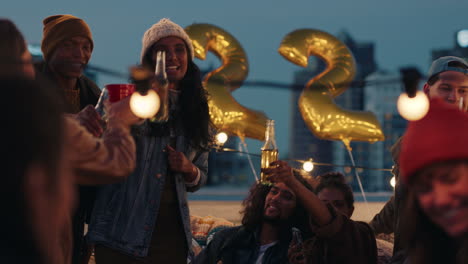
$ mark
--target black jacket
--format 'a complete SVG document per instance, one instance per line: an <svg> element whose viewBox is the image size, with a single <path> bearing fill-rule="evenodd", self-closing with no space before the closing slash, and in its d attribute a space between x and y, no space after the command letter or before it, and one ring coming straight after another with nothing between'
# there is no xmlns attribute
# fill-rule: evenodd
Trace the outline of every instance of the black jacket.
<svg viewBox="0 0 468 264"><path fill-rule="evenodd" d="M80 90L80 110L84 108L88 105L96 105L97 102L101 93L100 88L90 79L83 75L78 78L77 86ZM49 70L46 63L42 62L34 64L36 71L40 74L39 78L44 78L56 85L50 89L55 89L58 94L63 100L64 104L66 102L64 92L57 84L53 77L52 73ZM71 113L70 107L65 104L64 107L66 113Z"/></svg>
<svg viewBox="0 0 468 264"><path fill-rule="evenodd" d="M222 230L216 233L213 239L204 250L200 252L195 259L194 264L216 264L221 260L223 264L254 264L257 258L260 246L257 237L257 233L242 226L238 226ZM264 255L262 263L269 264L280 264L288 263L288 257L287 257L290 240L290 238L279 242L267 249Z"/></svg>

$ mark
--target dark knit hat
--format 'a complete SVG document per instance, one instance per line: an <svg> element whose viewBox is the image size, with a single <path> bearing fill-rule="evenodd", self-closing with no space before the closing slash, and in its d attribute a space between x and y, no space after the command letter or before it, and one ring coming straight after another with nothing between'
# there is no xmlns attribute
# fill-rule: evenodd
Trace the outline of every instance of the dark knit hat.
<svg viewBox="0 0 468 264"><path fill-rule="evenodd" d="M89 27L84 20L81 19L72 15L65 15L55 15L47 17L43 21L44 28L43 29L43 37L41 45L41 49L45 60L48 61L48 59L59 43L67 39L78 36L88 38L91 43L91 51L93 47L93 41L91 31Z"/></svg>
<svg viewBox="0 0 468 264"><path fill-rule="evenodd" d="M421 120L409 122L407 130L403 138L399 160L400 169L402 174L401 177L406 184L410 177L419 170L434 163L452 160L468 160L468 142L467 138L468 132L468 113L460 111L458 108L445 102L439 98L435 98L430 101L430 109L426 116Z"/></svg>

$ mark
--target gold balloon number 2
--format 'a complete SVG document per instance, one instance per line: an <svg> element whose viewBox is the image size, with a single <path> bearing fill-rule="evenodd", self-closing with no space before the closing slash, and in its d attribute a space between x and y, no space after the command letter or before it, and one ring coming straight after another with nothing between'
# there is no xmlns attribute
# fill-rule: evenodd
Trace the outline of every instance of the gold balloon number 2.
<svg viewBox="0 0 468 264"><path fill-rule="evenodd" d="M378 121L373 113L364 111L353 111L342 109L334 103L334 98L345 91L355 75L356 67L353 55L347 47L339 40L328 33L312 29L300 29L287 34L282 41L278 51L282 56L293 63L303 67L307 66L309 56L314 55L324 60L327 64L326 69L307 83L299 99L299 108L303 118L308 127L318 138L330 140L340 140L350 149L350 141L361 141L374 142L385 139ZM218 27L208 24L192 24L185 29L192 40L196 57L204 60L208 51L212 51L216 56L222 60L222 66L208 74L204 81L205 87L210 95L209 105L211 118L218 129L229 132L242 138L247 137L263 140L267 117L263 113L251 110L240 105L232 96L230 92L238 88L248 73L248 62L245 52L237 40L231 35Z"/></svg>
<svg viewBox="0 0 468 264"><path fill-rule="evenodd" d="M309 128L318 138L332 140L340 140L350 149L350 141L360 141L375 142L384 139L383 132L377 119L373 113L365 111L353 111L342 109L334 103L334 98L344 92L355 76L356 66L354 58L350 50L338 39L328 33L312 29L300 29L287 34L283 39L278 50L282 56L293 63L303 67L307 67L309 55L314 55L324 60L328 66L323 72L309 80L299 99L299 107L302 117Z"/></svg>
<svg viewBox="0 0 468 264"><path fill-rule="evenodd" d="M221 131L238 136L242 139L247 137L260 140L264 139L267 118L265 114L261 112L249 109L241 105L232 97L231 92L240 87L242 83L247 77L249 68L246 53L240 44L231 34L216 26L208 24L193 24L185 28L192 41L196 57L200 59L205 60L208 50L212 52L221 60L222 66L207 74L203 81L204 86L209 94L209 110L211 118L215 126Z"/></svg>

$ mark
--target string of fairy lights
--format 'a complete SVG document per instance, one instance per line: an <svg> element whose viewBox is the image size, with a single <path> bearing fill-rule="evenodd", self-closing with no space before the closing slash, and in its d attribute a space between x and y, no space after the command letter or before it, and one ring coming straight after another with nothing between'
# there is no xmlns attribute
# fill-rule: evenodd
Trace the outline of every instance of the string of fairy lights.
<svg viewBox="0 0 468 264"><path fill-rule="evenodd" d="M351 88L355 87L371 85L380 85L398 83L404 83L404 91L399 97L397 101L397 109L401 116L407 120L414 121L421 119L426 115L429 109L429 102L428 98L422 91L418 91L418 86L419 82L424 76L414 67L400 69L402 78L390 80L356 80L350 83L341 84ZM147 118L154 115L160 105L159 97L154 93L146 91L137 91L132 94L131 103L133 112L142 118ZM307 172L311 172L315 166L324 166L343 167L366 170L391 171L391 169L379 168L369 168L356 166L314 162L312 158L307 160L289 160L302 164L302 169ZM287 84L265 81L244 81L238 85L247 86L293 89L302 89L304 85ZM236 152L246 154L252 156L259 156L261 155L222 147L228 138L227 133L221 132L216 135L216 150L224 152ZM87 69L96 72L121 79L130 80L130 75L100 67L88 64ZM33 56L42 57L40 50L33 46L28 46L29 49ZM464 103L462 99L459 104L460 109L467 108L463 106ZM395 180L393 176L390 184L394 187Z"/></svg>
<svg viewBox="0 0 468 264"><path fill-rule="evenodd" d="M356 86L375 85L379 85L404 82L405 92L400 95L397 102L397 108L401 116L406 119L411 121L418 120L424 117L428 111L429 107L429 101L423 92L417 90L418 83L422 76L416 68L407 68L401 70L402 78L393 80L359 81L355 81L350 84L343 84L351 87ZM297 162L302 165L302 170L308 173L312 172L315 166L345 167L343 168L353 169L360 184L358 170L373 170L378 171L391 172L393 169L377 168L371 168L352 165L343 165L328 163L324 163L316 162L311 158L307 160L302 160L288 159L287 161ZM132 94L131 103L133 100L132 111L139 116L143 118L148 118L147 113L138 115L137 113L146 112L146 109L140 109L140 105L144 106L148 109L154 109L149 115L153 115L155 109L159 108L159 98L155 101L154 96L149 100L149 94L140 94L138 91ZM262 157L260 154L254 154L247 151L242 151L223 147L228 138L227 134L223 132L219 132L216 136L216 144L215 149L219 152L234 152L249 155L249 161L253 171L256 176L250 156ZM264 86L276 88L298 89L304 86L261 81L242 82L242 86ZM130 79L124 74L116 72L90 65L88 69L121 78ZM394 175L390 181L390 185L395 188L396 181ZM150 102L157 102L158 106L152 106ZM135 103L137 99L139 103ZM463 107L461 102L460 107Z"/></svg>
<svg viewBox="0 0 468 264"><path fill-rule="evenodd" d="M382 171L391 172L393 169L378 168L374 168L358 166L348 165L343 165L328 163L315 162L312 158L306 160L296 159L285 159L285 161L290 161L295 162L301 164L304 171L308 172L312 172L315 166L343 167L346 168L358 169L367 170ZM212 148L218 152L225 152L227 153L232 152L237 153L244 154L256 157L261 157L261 154L252 153L235 149L229 148L224 147L224 145L227 141L229 137L226 133L220 131L215 137L216 145Z"/></svg>

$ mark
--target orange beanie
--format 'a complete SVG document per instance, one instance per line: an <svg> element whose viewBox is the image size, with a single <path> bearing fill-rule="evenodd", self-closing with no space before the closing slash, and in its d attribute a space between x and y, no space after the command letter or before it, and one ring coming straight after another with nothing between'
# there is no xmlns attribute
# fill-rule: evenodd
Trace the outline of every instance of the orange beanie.
<svg viewBox="0 0 468 264"><path fill-rule="evenodd" d="M45 60L48 61L52 53L60 42L73 37L79 36L88 38L91 43L91 50L93 47L93 43L91 31L89 27L84 20L74 16L70 15L54 15L48 17L43 20L44 27L43 30L43 37L41 45L41 49Z"/></svg>

